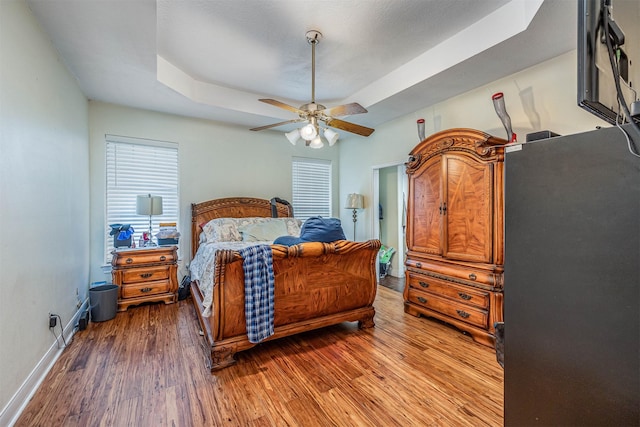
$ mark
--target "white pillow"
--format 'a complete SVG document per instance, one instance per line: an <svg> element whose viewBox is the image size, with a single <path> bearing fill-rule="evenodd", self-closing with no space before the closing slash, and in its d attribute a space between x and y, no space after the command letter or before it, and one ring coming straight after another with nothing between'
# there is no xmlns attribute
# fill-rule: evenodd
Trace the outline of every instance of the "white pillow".
<svg viewBox="0 0 640 427"><path fill-rule="evenodd" d="M248 224L239 228L239 230L242 236L242 240L246 242L261 241L274 241L276 238L287 234L287 228L285 222L277 220L266 220L266 221L253 224Z"/></svg>
<svg viewBox="0 0 640 427"><path fill-rule="evenodd" d="M235 218L218 218L210 221L202 228L208 242L219 242L242 241L242 237L237 227Z"/></svg>

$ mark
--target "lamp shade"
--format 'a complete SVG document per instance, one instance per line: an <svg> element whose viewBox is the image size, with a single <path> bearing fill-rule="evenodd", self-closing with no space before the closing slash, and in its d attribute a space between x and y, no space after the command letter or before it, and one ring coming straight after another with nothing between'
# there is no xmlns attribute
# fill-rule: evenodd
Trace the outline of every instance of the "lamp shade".
<svg viewBox="0 0 640 427"><path fill-rule="evenodd" d="M285 135L289 141L293 145L295 145L298 140L299 140L301 136L300 133L300 129L293 129L295 130L285 133Z"/></svg>
<svg viewBox="0 0 640 427"><path fill-rule="evenodd" d="M162 215L163 211L162 198L161 196L153 196L149 195L138 195L136 203L136 214L141 215Z"/></svg>
<svg viewBox="0 0 640 427"><path fill-rule="evenodd" d="M355 193L354 193L347 195L347 199L345 208L350 209L362 209L364 206L364 199L363 195Z"/></svg>
<svg viewBox="0 0 640 427"><path fill-rule="evenodd" d="M310 123L300 128L300 134L302 138L308 141L310 141L314 139L318 134L316 127L313 123Z"/></svg>
<svg viewBox="0 0 640 427"><path fill-rule="evenodd" d="M319 135L310 142L309 146L310 148L319 149L323 147L324 145Z"/></svg>
<svg viewBox="0 0 640 427"><path fill-rule="evenodd" d="M329 146L333 146L336 142L338 140L339 134L336 132L328 128L324 130L324 136L327 140L329 144Z"/></svg>

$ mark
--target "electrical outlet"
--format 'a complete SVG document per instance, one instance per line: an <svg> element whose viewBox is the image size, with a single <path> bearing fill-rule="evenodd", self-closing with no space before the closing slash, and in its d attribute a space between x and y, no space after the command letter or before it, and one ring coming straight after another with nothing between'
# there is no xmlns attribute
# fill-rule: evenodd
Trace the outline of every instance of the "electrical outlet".
<svg viewBox="0 0 640 427"><path fill-rule="evenodd" d="M56 327L57 323L57 316L54 314L49 313L49 328L53 328Z"/></svg>

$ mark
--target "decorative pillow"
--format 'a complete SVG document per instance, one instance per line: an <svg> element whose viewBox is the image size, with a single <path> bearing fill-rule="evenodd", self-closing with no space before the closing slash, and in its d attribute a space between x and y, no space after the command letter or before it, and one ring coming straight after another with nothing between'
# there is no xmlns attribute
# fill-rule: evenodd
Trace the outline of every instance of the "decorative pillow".
<svg viewBox="0 0 640 427"><path fill-rule="evenodd" d="M287 246L292 246L297 244L302 243L302 241L299 237L287 235L277 237L273 243L274 244L282 245Z"/></svg>
<svg viewBox="0 0 640 427"><path fill-rule="evenodd" d="M339 240L346 240L340 219L336 218L311 217L306 220L302 226L299 238L286 238L294 236L282 236L277 238L273 243L289 246L304 242L325 242L327 243Z"/></svg>
<svg viewBox="0 0 640 427"><path fill-rule="evenodd" d="M346 240L340 219L336 218L325 218L317 216L318 217L311 217L306 220L301 229L300 239L304 241L332 242L338 240Z"/></svg>
<svg viewBox="0 0 640 427"><path fill-rule="evenodd" d="M239 230L242 236L242 240L246 242L261 241L274 241L279 236L287 234L287 228L284 221L267 219L267 220L254 224L250 224L240 227Z"/></svg>
<svg viewBox="0 0 640 427"><path fill-rule="evenodd" d="M218 218L210 221L202 228L208 242L219 242L242 241L242 237L237 227L235 218Z"/></svg>
<svg viewBox="0 0 640 427"><path fill-rule="evenodd" d="M298 219L294 218L286 217L288 218L281 218L282 221L286 224L287 232L288 235L291 236L299 237L300 236L302 221Z"/></svg>

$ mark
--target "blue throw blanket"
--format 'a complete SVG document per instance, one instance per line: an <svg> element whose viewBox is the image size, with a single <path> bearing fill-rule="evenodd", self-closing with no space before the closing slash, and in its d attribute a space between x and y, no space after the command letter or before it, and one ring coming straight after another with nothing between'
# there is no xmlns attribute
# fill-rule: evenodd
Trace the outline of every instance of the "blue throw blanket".
<svg viewBox="0 0 640 427"><path fill-rule="evenodd" d="M245 309L247 336L250 342L257 343L274 334L274 285L275 279L273 269L273 257L270 245L255 245L239 251L243 259L243 268L245 280Z"/></svg>

